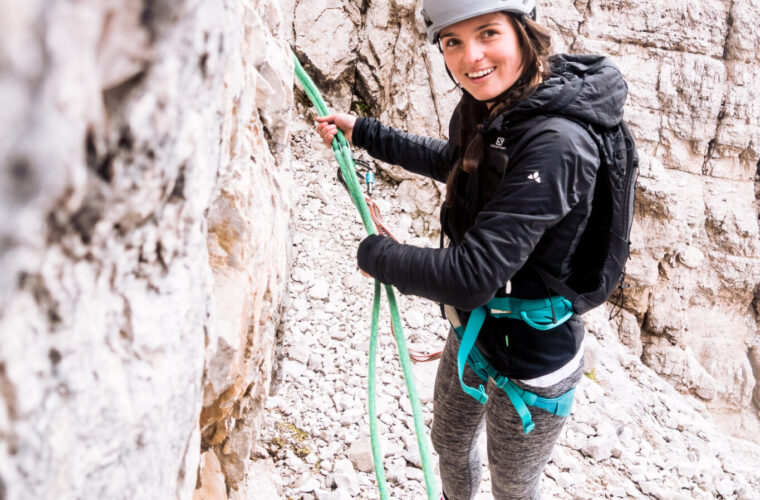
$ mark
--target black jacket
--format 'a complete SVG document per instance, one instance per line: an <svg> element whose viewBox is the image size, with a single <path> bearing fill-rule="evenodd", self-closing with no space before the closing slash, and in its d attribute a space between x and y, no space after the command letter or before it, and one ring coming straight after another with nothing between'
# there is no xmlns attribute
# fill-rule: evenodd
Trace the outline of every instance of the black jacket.
<svg viewBox="0 0 760 500"><path fill-rule="evenodd" d="M486 124L484 135L486 148L482 162L473 176L462 173L457 186L458 204L444 211L443 228L453 243L447 248L437 249L398 244L390 239L371 235L361 243L358 253L359 266L381 282L392 284L403 293L417 295L467 311L483 305L511 281L511 295L521 298L537 298L551 295L534 270L536 265L565 280L573 268L573 257L590 212L599 154L590 133L579 121L605 129L621 122L627 87L618 69L606 57L557 55L550 59L554 76L540 85L534 95ZM578 350L583 336L583 323L578 316L550 331L536 331L520 320L496 319L488 316L476 344L488 361L505 376L526 379L549 373L569 361ZM450 142L413 135L384 126L375 120L359 118L352 133L353 144L365 148L373 157L444 182L460 152L453 139L458 136L456 118L450 124Z"/></svg>

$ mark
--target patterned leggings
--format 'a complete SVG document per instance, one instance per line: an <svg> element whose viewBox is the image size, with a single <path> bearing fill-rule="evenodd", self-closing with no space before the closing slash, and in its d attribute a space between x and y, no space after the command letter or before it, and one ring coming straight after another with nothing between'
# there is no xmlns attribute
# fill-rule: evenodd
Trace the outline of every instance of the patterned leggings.
<svg viewBox="0 0 760 500"><path fill-rule="evenodd" d="M487 434L487 451L494 499L540 499L539 482L543 471L566 420L537 408L529 407L536 428L526 436L523 432L521 421L505 392L489 380L486 390L489 397L486 405L482 405L461 390L456 368L456 360L459 341L453 332L448 336L437 373L434 391L434 417L432 427L432 443L439 456L439 467L445 497L450 500L470 500L478 491L482 469L477 443L478 436L485 426ZM583 374L583 362L570 376L556 384L545 388L535 388L516 382L522 388L527 389L543 397L557 397L578 384ZM476 387L482 382L467 365L463 379L467 385Z"/></svg>

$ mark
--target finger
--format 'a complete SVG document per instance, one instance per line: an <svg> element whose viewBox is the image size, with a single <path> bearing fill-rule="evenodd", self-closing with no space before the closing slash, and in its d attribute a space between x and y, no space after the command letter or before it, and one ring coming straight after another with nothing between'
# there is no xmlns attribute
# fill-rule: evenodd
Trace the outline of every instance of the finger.
<svg viewBox="0 0 760 500"><path fill-rule="evenodd" d="M322 117L318 117L316 118L317 122L323 123L324 122L332 122L336 119L335 118L334 114L330 114Z"/></svg>

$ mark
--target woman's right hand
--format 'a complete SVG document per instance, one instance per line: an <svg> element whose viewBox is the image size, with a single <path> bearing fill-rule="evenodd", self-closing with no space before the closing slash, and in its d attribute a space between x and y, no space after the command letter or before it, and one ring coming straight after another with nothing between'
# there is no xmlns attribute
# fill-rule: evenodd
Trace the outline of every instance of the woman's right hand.
<svg viewBox="0 0 760 500"><path fill-rule="evenodd" d="M352 144L351 135L356 121L356 117L346 113L333 113L323 117L317 117L317 125L316 129L318 134L322 137L323 142L330 148L333 139L337 133L338 128L343 133L348 141Z"/></svg>

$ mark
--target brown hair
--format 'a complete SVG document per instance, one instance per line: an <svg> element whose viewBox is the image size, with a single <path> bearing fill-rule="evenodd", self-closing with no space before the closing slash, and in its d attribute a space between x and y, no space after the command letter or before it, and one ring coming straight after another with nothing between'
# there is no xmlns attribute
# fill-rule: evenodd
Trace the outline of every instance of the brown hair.
<svg viewBox="0 0 760 500"><path fill-rule="evenodd" d="M447 187L445 205L452 206L456 200L456 185L459 174L462 170L470 174L476 171L483 155L483 134L484 122L497 116L532 95L538 83L550 74L549 65L547 61L551 47L551 38L548 30L525 16L516 16L505 12L516 33L522 56L521 64L522 72L518 79L493 105L489 111L486 102L477 101L472 95L465 91L457 111L460 128L458 138L449 138L449 140L458 140L460 147L460 155L446 182Z"/></svg>

